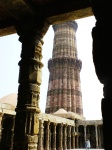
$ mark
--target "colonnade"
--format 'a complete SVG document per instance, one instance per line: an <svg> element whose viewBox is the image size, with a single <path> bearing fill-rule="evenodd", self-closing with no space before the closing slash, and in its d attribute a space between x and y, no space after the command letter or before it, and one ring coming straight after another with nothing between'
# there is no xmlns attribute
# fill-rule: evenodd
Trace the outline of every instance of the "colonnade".
<svg viewBox="0 0 112 150"><path fill-rule="evenodd" d="M37 150L55 150L74 149L75 147L75 127L74 120L71 120L63 118L50 115L46 114L40 114L39 121L39 128L38 141L37 146L38 144ZM13 146L14 130L14 124L15 116L6 114L4 114L4 118L3 116L0 126L2 127L0 128L1 132L0 149L4 149L4 148L8 150L13 150Z"/></svg>
<svg viewBox="0 0 112 150"><path fill-rule="evenodd" d="M102 124L97 124L97 121L94 121L94 123L88 122L86 120L86 125L84 125L85 121L83 121L83 125L77 125L79 126L78 129L80 134L78 135L80 135L78 141L79 139L79 148L83 148L84 147L84 143L86 139L89 139L91 143L91 147L94 148L98 148L96 149L101 148L103 148L104 147L103 142L103 133Z"/></svg>
<svg viewBox="0 0 112 150"><path fill-rule="evenodd" d="M75 149L75 125L73 120L70 120L58 117L54 117L57 119L57 122L53 122L49 120L51 118L49 117L50 118L46 121L41 118L39 122L39 129L40 127L39 133L38 150L54 150ZM58 119L62 119L62 121L58 121L60 120ZM69 123L66 122L67 120ZM64 119L65 122L63 122ZM71 123L72 121L72 125Z"/></svg>
<svg viewBox="0 0 112 150"><path fill-rule="evenodd" d="M84 148L84 144L86 139L88 138L90 140L91 144L91 148L95 148L99 149L104 147L103 144L103 140L102 123L97 123L97 121L91 122L90 120L89 122L85 120L80 120L76 123L72 120L60 117L55 116L48 114L39 114L39 128L38 141L37 146L38 144L37 150L63 150L67 149ZM1 118L0 129L1 130L0 135L0 149L5 148L8 150L13 150L13 143L14 129L14 125L15 115L5 114L3 114Z"/></svg>

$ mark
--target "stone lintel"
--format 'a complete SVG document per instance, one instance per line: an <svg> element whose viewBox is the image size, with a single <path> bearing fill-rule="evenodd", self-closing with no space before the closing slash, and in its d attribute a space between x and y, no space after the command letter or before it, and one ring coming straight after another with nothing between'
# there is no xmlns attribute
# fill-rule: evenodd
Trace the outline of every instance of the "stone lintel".
<svg viewBox="0 0 112 150"><path fill-rule="evenodd" d="M57 116L56 116L49 114L40 113L39 115L39 119L43 119L45 121L49 121L53 123L62 124L60 123L65 124L69 125L74 126L74 120L71 120Z"/></svg>
<svg viewBox="0 0 112 150"><path fill-rule="evenodd" d="M93 125L102 125L103 123L103 121L101 120L87 120L83 121L85 120L81 121L83 120L78 120L78 125L84 125L82 126Z"/></svg>

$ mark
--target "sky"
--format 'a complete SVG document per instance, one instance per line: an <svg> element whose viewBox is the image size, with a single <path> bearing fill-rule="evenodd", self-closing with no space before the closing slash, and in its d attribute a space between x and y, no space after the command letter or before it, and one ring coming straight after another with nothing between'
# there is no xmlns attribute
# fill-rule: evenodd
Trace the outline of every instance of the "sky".
<svg viewBox="0 0 112 150"><path fill-rule="evenodd" d="M81 83L82 99L83 107L83 111L84 117L88 120L98 120L102 119L101 112L101 100L103 97L103 86L99 81L96 75L92 58L92 38L91 33L92 29L95 25L95 19L93 15L92 17L88 17L81 19L75 20L78 24L78 28L76 33L77 45L78 57L82 62L82 68L80 73ZM18 39L20 37L16 34L0 37L0 71L1 69L0 76L0 98L12 93L17 93L18 91L18 82L19 68L18 63L21 59L20 57L21 51L21 44ZM42 69L42 83L40 87L41 91L40 97L40 101L39 103L41 111L44 112L45 110L46 102L46 98L48 86L49 76L49 72L47 67L48 61L52 57L53 43L54 32L52 28L52 26L51 25L47 33L44 38L44 43L42 51L43 58L42 59L44 66Z"/></svg>

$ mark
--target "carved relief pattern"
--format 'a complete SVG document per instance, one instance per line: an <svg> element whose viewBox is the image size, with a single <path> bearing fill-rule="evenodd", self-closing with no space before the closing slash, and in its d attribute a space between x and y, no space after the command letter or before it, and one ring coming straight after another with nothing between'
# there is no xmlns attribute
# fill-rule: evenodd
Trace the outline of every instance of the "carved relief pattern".
<svg viewBox="0 0 112 150"><path fill-rule="evenodd" d="M40 22L32 20L31 21L29 17L28 23L27 21L23 23L22 22L16 27L17 31L17 32L20 37L19 39L22 44L21 60L20 60L19 64L20 68L19 77L19 85L20 83L18 90L18 101L16 111L17 114L15 120L14 146L14 150L26 149L33 150L37 150L38 137L39 129L39 120L38 115L40 112L39 103L40 95L39 97L40 91L40 87L42 80L41 69L43 65L41 61L42 57L42 48L43 42L42 38L47 30L49 26L44 20L41 20Z"/></svg>

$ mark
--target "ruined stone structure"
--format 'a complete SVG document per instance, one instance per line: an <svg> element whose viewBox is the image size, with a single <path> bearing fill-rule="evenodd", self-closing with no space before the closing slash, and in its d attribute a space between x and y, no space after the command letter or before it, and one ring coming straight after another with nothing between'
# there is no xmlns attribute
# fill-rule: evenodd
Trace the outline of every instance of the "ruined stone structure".
<svg viewBox="0 0 112 150"><path fill-rule="evenodd" d="M48 114L40 113L39 116L39 124L38 145L37 150L50 150L48 149L56 150L82 148L84 148L84 143L86 138L89 138L91 142L91 147L94 148L103 148L103 144L102 127L102 120L90 120L88 121L83 119L80 115L69 112L62 112L62 109L61 111L53 114ZM14 108L16 107L10 104L6 104L2 102L1 104L0 102L0 149L3 150L13 150L14 126L15 114ZM17 101L16 98L15 101Z"/></svg>
<svg viewBox="0 0 112 150"><path fill-rule="evenodd" d="M79 115L83 115L82 104L82 95L80 85L80 71L82 66L82 62L78 59L77 53L77 49L76 36L75 36L77 28L77 23L74 21L70 21L62 24L59 24L53 25L54 33L54 42L52 55L52 59L49 60L48 65L49 70L50 74L49 81L48 89L46 106L46 110L45 112L49 114L55 112L61 108L65 109L67 111L73 112L79 114Z"/></svg>
<svg viewBox="0 0 112 150"><path fill-rule="evenodd" d="M84 143L86 138L89 138L91 142L91 147L94 148L103 148L103 144L102 125L102 120L84 120L80 115L69 112L64 111L60 110L53 114L48 114L40 113L39 116L39 124L38 145L37 150L47 150L51 149L54 150L71 149L80 148L84 148ZM0 108L0 149L3 150L12 150L13 148L14 124L15 114L14 108L15 110L15 106L8 104L7 98L11 97L10 96L9 94L5 99L3 98L1 99ZM15 102L17 101L15 98Z"/></svg>
<svg viewBox="0 0 112 150"><path fill-rule="evenodd" d="M39 102L40 89L41 81L41 69L43 65L41 61L42 57L42 52L43 38L47 31L50 25L63 22L77 19L94 15L96 19L96 24L92 31L93 45L93 60L95 67L96 74L99 80L104 86L103 90L104 92L104 97L102 100L102 112L103 126L104 148L106 150L112 150L112 110L111 112L112 104L112 94L111 90L112 86L112 61L111 57L112 37L112 25L111 18L112 14L111 9L111 1L99 0L63 0L65 1L59 0L10 0L6 1L4 0L0 0L0 36L8 35L10 34L17 33L19 37L19 40L22 44L21 59L19 63L20 68L19 77L18 98L17 105L15 110L16 112L15 119L13 145L10 149L17 150L29 150L37 150L39 140L38 136L40 132L39 123L40 125L39 117L40 113ZM71 129L69 127L69 140L70 141L70 133ZM70 142L67 143L70 148ZM59 147L62 147L61 142ZM53 130L55 132L55 126ZM63 127L61 126L59 129Z"/></svg>

